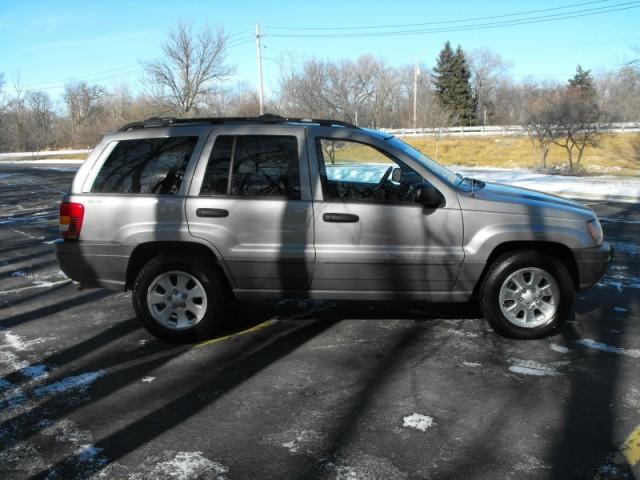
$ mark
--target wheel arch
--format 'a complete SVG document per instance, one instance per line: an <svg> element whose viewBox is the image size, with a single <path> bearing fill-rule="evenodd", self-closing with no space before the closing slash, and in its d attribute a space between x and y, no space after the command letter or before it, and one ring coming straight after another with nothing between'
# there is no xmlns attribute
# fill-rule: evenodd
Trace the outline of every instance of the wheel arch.
<svg viewBox="0 0 640 480"><path fill-rule="evenodd" d="M473 296L476 297L492 264L501 256L506 253L510 253L525 250L534 250L552 256L561 262L567 269L573 281L573 287L574 291L578 291L579 279L578 268L576 260L574 255L570 248L561 243L549 241L511 241L499 244L492 250L487 260L480 276L473 291Z"/></svg>
<svg viewBox="0 0 640 480"><path fill-rule="evenodd" d="M226 269L212 249L205 245L195 242L153 241L137 245L131 253L127 267L125 286L125 290L130 290L141 268L152 259L162 254L172 254L180 256L197 256L207 259L212 267L219 273L222 280L229 293L233 293L232 283Z"/></svg>

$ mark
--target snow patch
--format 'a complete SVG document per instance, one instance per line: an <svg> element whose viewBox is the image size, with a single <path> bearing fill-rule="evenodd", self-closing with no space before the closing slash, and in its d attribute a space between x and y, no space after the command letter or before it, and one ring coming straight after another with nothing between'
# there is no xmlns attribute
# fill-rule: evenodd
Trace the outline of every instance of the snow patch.
<svg viewBox="0 0 640 480"><path fill-rule="evenodd" d="M555 367L530 360L510 359L512 365L509 366L509 370L514 373L536 376L556 376L560 374Z"/></svg>
<svg viewBox="0 0 640 480"><path fill-rule="evenodd" d="M5 295L15 293L19 293L30 289L39 288L50 288L54 286L71 282L71 279L63 279L65 280L55 281L55 282L39 280L33 282L33 285L22 287L16 289L0 291L0 295Z"/></svg>
<svg viewBox="0 0 640 480"><path fill-rule="evenodd" d="M569 353L570 349L565 346L563 346L553 343L552 342L549 346L551 350L555 351L559 353L565 354Z"/></svg>
<svg viewBox="0 0 640 480"><path fill-rule="evenodd" d="M32 380L42 378L48 377L47 367L45 365L41 365L37 364L38 365L31 365L20 370L20 372L23 376L28 378Z"/></svg>
<svg viewBox="0 0 640 480"><path fill-rule="evenodd" d="M22 340L19 336L9 331L4 333L5 339L6 344L16 350L26 350L26 346Z"/></svg>
<svg viewBox="0 0 640 480"><path fill-rule="evenodd" d="M149 376L145 376L147 377L143 377L141 381L144 383L149 383L153 382L156 378L157 377Z"/></svg>
<svg viewBox="0 0 640 480"><path fill-rule="evenodd" d="M23 369L29 366L29 362L19 359L14 353L6 351L0 350L0 374L9 374Z"/></svg>
<svg viewBox="0 0 640 480"><path fill-rule="evenodd" d="M623 307L618 306L613 308L614 311L621 313L627 312L628 310L624 307Z"/></svg>
<svg viewBox="0 0 640 480"><path fill-rule="evenodd" d="M173 459L163 462L159 462L156 466L154 473L158 475L154 478L160 477L181 480L186 480L194 478L210 478L205 474L214 474L218 480L226 479L225 474L229 472L227 467L217 462L212 461L203 456L203 452L178 452Z"/></svg>
<svg viewBox="0 0 640 480"><path fill-rule="evenodd" d="M11 273L11 277L22 277L26 276L26 273L22 271L15 271Z"/></svg>
<svg viewBox="0 0 640 480"><path fill-rule="evenodd" d="M287 449L292 453L298 453L302 449L307 447L320 437L318 435L314 430L301 430L295 434L295 439L282 443L281 446Z"/></svg>
<svg viewBox="0 0 640 480"><path fill-rule="evenodd" d="M610 243L614 248L615 254L624 253L634 256L640 256L640 246L637 242L617 241L612 241Z"/></svg>
<svg viewBox="0 0 640 480"><path fill-rule="evenodd" d="M96 447L92 444L87 444L81 446L75 453L76 457L82 462L88 463L95 461L98 456L104 449Z"/></svg>
<svg viewBox="0 0 640 480"><path fill-rule="evenodd" d="M37 338L32 340L26 341L20 336L10 331L6 331L4 334L5 338L5 342L0 348L2 348L5 346L9 347L17 351L25 351L34 345L36 345L45 342L51 338Z"/></svg>
<svg viewBox="0 0 640 480"><path fill-rule="evenodd" d="M634 358L640 358L640 349L626 349L621 347L617 347L611 346L601 342L596 341L592 339L586 338L588 339L581 339L576 341L576 343L588 348L606 352L618 354L628 356Z"/></svg>
<svg viewBox="0 0 640 480"><path fill-rule="evenodd" d="M76 444L82 442L86 444L93 442L93 437L90 431L80 429L78 424L69 419L63 418L54 422L49 419L42 419L37 425L43 435L54 437L57 442L68 442Z"/></svg>
<svg viewBox="0 0 640 480"><path fill-rule="evenodd" d="M437 425L435 422L433 417L415 413L411 415L403 417L403 427L412 428L424 432L435 425Z"/></svg>
<svg viewBox="0 0 640 480"><path fill-rule="evenodd" d="M482 363L464 361L462 362L462 366L473 368L476 368L482 366Z"/></svg>
<svg viewBox="0 0 640 480"><path fill-rule="evenodd" d="M65 378L52 384L39 387L33 390L34 395L39 397L49 395L63 393L71 390L83 392L87 390L91 384L101 377L105 375L105 370L98 370L100 371L82 373L78 375Z"/></svg>

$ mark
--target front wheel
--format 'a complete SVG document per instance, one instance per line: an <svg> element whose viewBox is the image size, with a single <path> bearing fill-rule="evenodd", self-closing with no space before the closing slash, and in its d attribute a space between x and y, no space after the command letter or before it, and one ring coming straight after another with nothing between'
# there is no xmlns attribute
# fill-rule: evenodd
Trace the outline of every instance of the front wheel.
<svg viewBox="0 0 640 480"><path fill-rule="evenodd" d="M479 301L483 314L495 331L504 336L520 339L530 339L541 338L555 331L570 314L575 299L574 283L565 265L555 257L537 251L528 250L508 253L501 256L491 265L481 288Z"/></svg>
<svg viewBox="0 0 640 480"><path fill-rule="evenodd" d="M212 336L222 323L224 310L224 290L217 273L209 264L206 259L193 257L182 258L169 255L160 255L149 262L139 272L134 283L132 297L134 309L145 328L158 338L174 343L184 343L203 340Z"/></svg>

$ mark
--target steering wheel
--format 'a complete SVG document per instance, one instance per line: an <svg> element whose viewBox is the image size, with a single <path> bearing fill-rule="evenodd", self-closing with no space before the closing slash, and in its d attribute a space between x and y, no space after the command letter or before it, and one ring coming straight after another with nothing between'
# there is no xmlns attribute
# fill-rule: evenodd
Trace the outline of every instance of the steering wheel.
<svg viewBox="0 0 640 480"><path fill-rule="evenodd" d="M385 172L382 177L378 183L374 188L374 191L379 191L389 178L393 170L393 167L389 167Z"/></svg>

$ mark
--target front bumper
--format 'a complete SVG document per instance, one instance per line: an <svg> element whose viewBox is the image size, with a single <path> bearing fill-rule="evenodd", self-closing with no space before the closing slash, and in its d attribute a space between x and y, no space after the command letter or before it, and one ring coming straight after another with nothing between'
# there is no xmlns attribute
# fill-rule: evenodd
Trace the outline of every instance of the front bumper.
<svg viewBox="0 0 640 480"><path fill-rule="evenodd" d="M614 253L613 248L608 242L604 242L601 246L597 247L580 249L573 250L578 270L578 291L581 292L593 286L603 275L612 261Z"/></svg>

